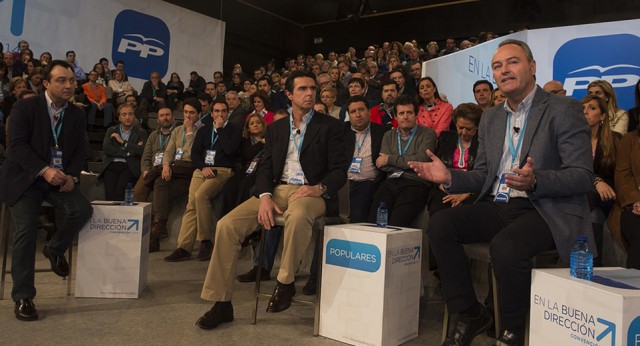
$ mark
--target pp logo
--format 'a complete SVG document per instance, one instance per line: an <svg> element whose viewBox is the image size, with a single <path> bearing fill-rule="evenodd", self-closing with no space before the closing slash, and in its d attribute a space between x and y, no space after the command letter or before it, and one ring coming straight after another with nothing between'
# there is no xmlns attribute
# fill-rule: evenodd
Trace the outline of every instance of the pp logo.
<svg viewBox="0 0 640 346"><path fill-rule="evenodd" d="M378 271L381 265L381 252L375 245L338 239L332 239L327 242L325 258L325 263L332 265L368 272L372 273Z"/></svg>
<svg viewBox="0 0 640 346"><path fill-rule="evenodd" d="M162 77L167 73L170 47L170 32L166 24L160 19L147 14L131 10L124 10L115 17L112 51L112 59L114 63L119 60L125 61L127 74L132 77L144 79L148 79L152 71L158 71Z"/></svg>
<svg viewBox="0 0 640 346"><path fill-rule="evenodd" d="M619 107L623 109L634 108L633 89L640 76L640 37L630 34L616 34L612 35L578 38L567 42L559 48L555 55L553 63L553 78L563 83L568 95L580 99L586 95L588 84L595 80L602 79L608 81L615 89Z"/></svg>

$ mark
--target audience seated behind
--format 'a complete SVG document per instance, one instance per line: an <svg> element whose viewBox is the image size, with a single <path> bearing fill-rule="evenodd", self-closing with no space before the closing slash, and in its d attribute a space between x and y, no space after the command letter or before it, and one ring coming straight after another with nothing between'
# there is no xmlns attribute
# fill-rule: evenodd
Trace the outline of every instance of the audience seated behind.
<svg viewBox="0 0 640 346"><path fill-rule="evenodd" d="M442 100L441 98L434 80L430 77L424 77L419 80L418 85L419 100L420 104L418 114L418 124L425 127L429 127L434 129L438 138L443 131L447 131L451 127L452 113L453 109L452 105Z"/></svg>

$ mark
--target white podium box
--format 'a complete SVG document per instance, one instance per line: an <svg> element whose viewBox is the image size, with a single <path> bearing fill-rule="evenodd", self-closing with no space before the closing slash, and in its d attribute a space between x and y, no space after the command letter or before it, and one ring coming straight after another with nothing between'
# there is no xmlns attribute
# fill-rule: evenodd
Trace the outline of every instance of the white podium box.
<svg viewBox="0 0 640 346"><path fill-rule="evenodd" d="M561 269L535 269L532 274L531 304L529 346L567 345L612 346L640 346L640 271L631 269L615 268L595 268L594 273L595 278L590 281L572 278L567 268Z"/></svg>
<svg viewBox="0 0 640 346"><path fill-rule="evenodd" d="M113 202L93 201L93 214L90 220L79 233L75 296L80 297L121 298L138 298L145 286L147 281L148 256L151 209L151 203L138 203L132 206L119 205Z"/></svg>
<svg viewBox="0 0 640 346"><path fill-rule="evenodd" d="M343 342L356 345L397 345L408 341L418 336L420 282L422 246L422 230L406 228L380 228L370 224L348 224L325 227L321 296L320 335Z"/></svg>

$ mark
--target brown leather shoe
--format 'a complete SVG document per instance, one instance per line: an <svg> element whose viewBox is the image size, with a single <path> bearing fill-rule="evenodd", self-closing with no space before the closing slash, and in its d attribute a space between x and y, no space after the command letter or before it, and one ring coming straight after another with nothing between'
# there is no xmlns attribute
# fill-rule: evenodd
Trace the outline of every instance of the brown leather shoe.
<svg viewBox="0 0 640 346"><path fill-rule="evenodd" d="M165 263L166 262L177 262L189 260L191 256L191 254L187 251L183 249L178 247L169 255L164 258Z"/></svg>
<svg viewBox="0 0 640 346"><path fill-rule="evenodd" d="M237 275L236 279L240 282L255 282L257 277L257 275L258 267L254 267L246 273L238 275ZM261 268L261 274L260 280L263 281L268 281L271 279L270 276L270 272L265 269Z"/></svg>
<svg viewBox="0 0 640 346"><path fill-rule="evenodd" d="M277 284L275 288L274 292L269 301L266 311L273 313L281 312L286 310L290 307L292 298L296 295L295 283L293 282L289 284L284 284L277 281Z"/></svg>

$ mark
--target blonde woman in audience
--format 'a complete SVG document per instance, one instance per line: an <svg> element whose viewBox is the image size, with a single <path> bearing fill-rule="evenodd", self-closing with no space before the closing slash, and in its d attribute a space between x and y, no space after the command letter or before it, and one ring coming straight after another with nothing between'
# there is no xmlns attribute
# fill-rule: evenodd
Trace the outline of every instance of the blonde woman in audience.
<svg viewBox="0 0 640 346"><path fill-rule="evenodd" d="M320 99L322 103L326 105L327 109L327 114L328 114L337 119L339 118L341 107L335 105L337 97L337 92L335 88L331 87L327 87L321 90Z"/></svg>
<svg viewBox="0 0 640 346"><path fill-rule="evenodd" d="M616 198L614 187L614 176L616 149L621 136L610 129L606 101L595 95L588 95L581 100L581 102L586 120L591 129L591 145L593 161L593 169L595 176L594 188L588 195L590 210L591 210L593 231L599 257L594 260L594 264L600 266L602 263L603 225Z"/></svg>
<svg viewBox="0 0 640 346"><path fill-rule="evenodd" d="M108 86L113 90L114 97L118 106L124 103L127 96L131 95L135 95L136 91L135 90L128 81L124 80L124 75L122 71L116 69L114 72L114 78L108 82Z"/></svg>
<svg viewBox="0 0 640 346"><path fill-rule="evenodd" d="M615 91L609 82L602 80L597 80L590 83L587 89L589 95L595 95L605 100L607 104L608 112L610 119L609 123L612 130L623 135L627 133L629 120L628 113L625 111L618 108L618 106Z"/></svg>
<svg viewBox="0 0 640 346"><path fill-rule="evenodd" d="M503 103L506 99L505 95L502 92L499 88L496 88L492 90L491 94L491 98L493 106L495 106Z"/></svg>

